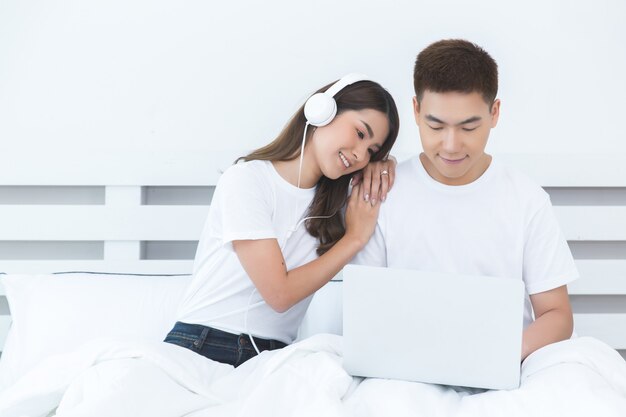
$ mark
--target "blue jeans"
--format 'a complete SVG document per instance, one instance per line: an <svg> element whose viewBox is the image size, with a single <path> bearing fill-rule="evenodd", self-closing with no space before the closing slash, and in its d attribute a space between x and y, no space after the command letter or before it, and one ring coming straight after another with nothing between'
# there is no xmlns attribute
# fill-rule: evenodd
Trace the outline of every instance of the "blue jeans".
<svg viewBox="0 0 626 417"><path fill-rule="evenodd" d="M250 336L245 334L237 335L209 327L197 324L189 324L177 321L172 330L169 332L164 341L170 343L189 349L201 355L213 360L232 365L236 367L240 365L257 354L250 340ZM285 347L285 343L275 340L267 339L263 339L255 337L254 340L257 346L260 351L273 350Z"/></svg>

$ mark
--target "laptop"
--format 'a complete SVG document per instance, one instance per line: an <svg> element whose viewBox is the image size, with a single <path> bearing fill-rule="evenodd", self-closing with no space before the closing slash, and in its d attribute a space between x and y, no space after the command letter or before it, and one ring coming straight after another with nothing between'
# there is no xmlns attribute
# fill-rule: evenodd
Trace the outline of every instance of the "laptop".
<svg viewBox="0 0 626 417"><path fill-rule="evenodd" d="M514 279L352 265L347 265L343 271L343 318L344 368L351 374L357 376L387 378L457 386L492 389L513 389L519 387L525 289L522 281Z"/></svg>

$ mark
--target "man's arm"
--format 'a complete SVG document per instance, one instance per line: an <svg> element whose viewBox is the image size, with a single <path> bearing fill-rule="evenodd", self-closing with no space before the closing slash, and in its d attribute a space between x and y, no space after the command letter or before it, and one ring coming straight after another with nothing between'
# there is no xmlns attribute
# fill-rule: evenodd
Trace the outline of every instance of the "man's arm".
<svg viewBox="0 0 626 417"><path fill-rule="evenodd" d="M530 298L535 316L535 321L526 328L523 335L522 352L522 360L535 351L544 346L570 338L573 331L573 317L566 286L564 285L554 289L531 295Z"/></svg>

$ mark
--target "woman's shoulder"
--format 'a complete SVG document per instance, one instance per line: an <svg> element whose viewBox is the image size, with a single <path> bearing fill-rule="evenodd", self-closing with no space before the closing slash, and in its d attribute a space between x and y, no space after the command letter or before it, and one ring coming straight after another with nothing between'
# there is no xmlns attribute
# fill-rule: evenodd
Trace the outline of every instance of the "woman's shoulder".
<svg viewBox="0 0 626 417"><path fill-rule="evenodd" d="M258 161L239 162L232 165L222 172L216 186L216 193L220 194L225 193L245 193L268 192L268 188L271 188L270 179L271 174L268 170L267 161Z"/></svg>
<svg viewBox="0 0 626 417"><path fill-rule="evenodd" d="M253 160L251 161L237 162L226 169L222 174L219 181L234 180L240 180L258 181L268 177L269 173L269 161Z"/></svg>

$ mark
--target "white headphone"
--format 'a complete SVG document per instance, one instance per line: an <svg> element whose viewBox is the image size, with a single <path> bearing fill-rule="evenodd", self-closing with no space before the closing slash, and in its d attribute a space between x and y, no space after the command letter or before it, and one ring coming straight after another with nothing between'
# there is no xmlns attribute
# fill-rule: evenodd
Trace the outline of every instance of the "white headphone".
<svg viewBox="0 0 626 417"><path fill-rule="evenodd" d="M361 81L371 81L367 76L357 73L351 73L344 76L324 92L315 94L306 101L304 108L304 114L309 124L318 127L324 126L330 123L337 113L337 105L334 96L345 87L351 84Z"/></svg>

